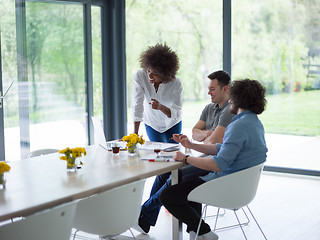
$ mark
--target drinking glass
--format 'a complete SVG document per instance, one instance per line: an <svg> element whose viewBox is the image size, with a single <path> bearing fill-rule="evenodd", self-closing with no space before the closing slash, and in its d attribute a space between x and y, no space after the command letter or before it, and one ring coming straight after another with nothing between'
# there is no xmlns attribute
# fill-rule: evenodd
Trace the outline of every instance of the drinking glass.
<svg viewBox="0 0 320 240"><path fill-rule="evenodd" d="M162 144L160 143L153 143L153 150L155 154L159 156L161 154L162 148Z"/></svg>
<svg viewBox="0 0 320 240"><path fill-rule="evenodd" d="M113 143L112 146L112 151L114 155L119 155L120 151L120 147L117 143Z"/></svg>

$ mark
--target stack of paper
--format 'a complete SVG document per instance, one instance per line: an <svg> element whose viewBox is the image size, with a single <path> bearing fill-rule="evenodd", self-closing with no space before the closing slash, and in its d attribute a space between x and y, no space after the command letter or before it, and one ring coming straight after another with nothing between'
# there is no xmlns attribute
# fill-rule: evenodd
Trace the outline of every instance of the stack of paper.
<svg viewBox="0 0 320 240"><path fill-rule="evenodd" d="M180 149L180 145L179 144L165 143L161 143L161 146L157 145L157 147L158 147L163 151L175 151ZM139 149L144 150L154 150L154 144L158 144L160 143L147 142L143 145L141 145L140 144Z"/></svg>

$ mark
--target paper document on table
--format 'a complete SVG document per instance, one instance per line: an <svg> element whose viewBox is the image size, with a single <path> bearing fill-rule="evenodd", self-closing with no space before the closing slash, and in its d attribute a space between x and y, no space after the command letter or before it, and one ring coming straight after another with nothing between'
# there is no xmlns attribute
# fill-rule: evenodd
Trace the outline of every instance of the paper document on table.
<svg viewBox="0 0 320 240"><path fill-rule="evenodd" d="M141 160L146 160L152 162L165 162L174 161L174 160L172 155L159 155L151 154L153 155L149 155L141 158Z"/></svg>
<svg viewBox="0 0 320 240"><path fill-rule="evenodd" d="M175 151L180 149L180 145L179 144L167 143L163 143L161 146L157 145L157 147L158 147L163 151ZM144 150L154 150L154 144L158 144L156 143L151 142L147 142L143 145L141 145L140 144L139 149Z"/></svg>

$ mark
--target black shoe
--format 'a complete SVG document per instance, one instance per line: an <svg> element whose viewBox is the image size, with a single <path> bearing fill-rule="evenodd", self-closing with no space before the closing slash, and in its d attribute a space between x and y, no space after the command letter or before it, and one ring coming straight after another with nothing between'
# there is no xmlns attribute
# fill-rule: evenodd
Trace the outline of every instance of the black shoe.
<svg viewBox="0 0 320 240"><path fill-rule="evenodd" d="M142 218L139 218L138 223L141 228L142 228L144 232L148 233L150 230L150 224Z"/></svg>
<svg viewBox="0 0 320 240"><path fill-rule="evenodd" d="M139 216L138 223L135 224L132 228L136 230L137 231L142 232L140 233L147 234L150 230L150 224L146 221L140 217Z"/></svg>

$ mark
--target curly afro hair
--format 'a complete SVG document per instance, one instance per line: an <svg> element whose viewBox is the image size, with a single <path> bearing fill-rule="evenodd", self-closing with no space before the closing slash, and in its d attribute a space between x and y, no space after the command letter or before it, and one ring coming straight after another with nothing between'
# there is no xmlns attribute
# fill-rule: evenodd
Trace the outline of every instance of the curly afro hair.
<svg viewBox="0 0 320 240"><path fill-rule="evenodd" d="M179 59L177 55L170 47L165 44L167 43L161 44L159 43L154 46L149 46L147 50L141 53L139 61L140 61L140 66L144 69L151 68L157 71L163 78L163 82L168 82L174 79L177 72L179 68Z"/></svg>

